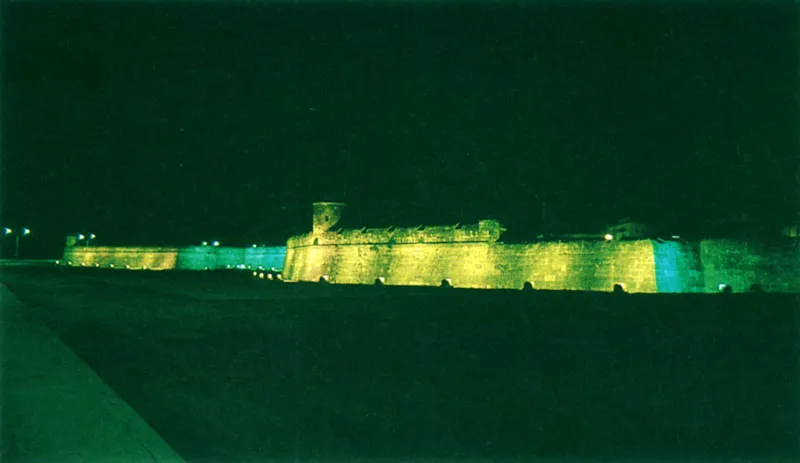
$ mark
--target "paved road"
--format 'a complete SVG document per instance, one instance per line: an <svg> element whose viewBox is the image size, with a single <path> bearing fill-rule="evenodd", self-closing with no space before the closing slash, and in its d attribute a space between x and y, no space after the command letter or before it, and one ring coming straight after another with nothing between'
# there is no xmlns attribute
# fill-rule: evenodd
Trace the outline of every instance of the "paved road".
<svg viewBox="0 0 800 463"><path fill-rule="evenodd" d="M349 289L290 285L267 285L237 275L14 271L3 272L2 279L40 320L52 329L164 438L187 461L343 460L482 459L566 461L570 458L657 459L727 461L731 457L759 457L776 462L797 457L797 299L780 296L631 296L450 290L376 292L374 287Z"/></svg>
<svg viewBox="0 0 800 463"><path fill-rule="evenodd" d="M5 462L131 461L181 463L182 459L100 378L49 330L30 317L26 308L0 283L2 356L0 360L1 386L3 400L0 441L2 441L0 459Z"/></svg>

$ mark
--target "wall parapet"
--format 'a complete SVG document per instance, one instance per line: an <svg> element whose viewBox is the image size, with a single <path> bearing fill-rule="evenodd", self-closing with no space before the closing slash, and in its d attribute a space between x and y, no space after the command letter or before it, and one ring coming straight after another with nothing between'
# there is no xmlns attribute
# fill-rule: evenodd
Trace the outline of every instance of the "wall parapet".
<svg viewBox="0 0 800 463"><path fill-rule="evenodd" d="M291 237L287 241L287 246L291 248L310 246L370 245L389 244L432 244L455 243L493 243L497 241L504 230L496 220L482 220L478 224L442 226L393 227L381 228L343 229L323 232L312 232Z"/></svg>

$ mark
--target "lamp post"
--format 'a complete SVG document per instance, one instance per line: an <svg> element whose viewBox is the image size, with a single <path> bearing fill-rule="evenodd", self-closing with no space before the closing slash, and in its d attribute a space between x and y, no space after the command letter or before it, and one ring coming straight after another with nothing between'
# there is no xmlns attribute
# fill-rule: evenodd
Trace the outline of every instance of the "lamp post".
<svg viewBox="0 0 800 463"><path fill-rule="evenodd" d="M13 229L6 227L4 227L4 236L8 236L12 234L13 233ZM18 239L17 241L15 255L19 254L18 253Z"/></svg>
<svg viewBox="0 0 800 463"><path fill-rule="evenodd" d="M4 236L8 236L13 235L15 240L15 250L14 257L19 259L20 238L31 234L31 230L27 227L23 227L20 231L15 234L13 229L4 226Z"/></svg>
<svg viewBox="0 0 800 463"><path fill-rule="evenodd" d="M31 232L31 230L26 227L23 227L21 234L16 235L15 244L15 258L19 258L19 249L20 237L23 236L28 236Z"/></svg>

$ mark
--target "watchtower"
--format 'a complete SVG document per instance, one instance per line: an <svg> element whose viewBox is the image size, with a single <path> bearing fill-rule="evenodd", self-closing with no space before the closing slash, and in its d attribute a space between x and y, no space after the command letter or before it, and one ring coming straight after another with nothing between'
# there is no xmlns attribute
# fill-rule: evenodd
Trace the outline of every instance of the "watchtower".
<svg viewBox="0 0 800 463"><path fill-rule="evenodd" d="M326 233L340 221L343 210L346 206L346 203L334 202L315 202L313 205L313 234L317 235Z"/></svg>

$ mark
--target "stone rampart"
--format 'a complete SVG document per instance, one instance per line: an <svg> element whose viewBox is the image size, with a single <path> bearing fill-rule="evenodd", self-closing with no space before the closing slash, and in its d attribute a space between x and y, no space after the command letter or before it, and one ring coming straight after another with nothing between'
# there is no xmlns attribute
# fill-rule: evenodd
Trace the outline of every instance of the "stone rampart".
<svg viewBox="0 0 800 463"><path fill-rule="evenodd" d="M144 270L207 270L241 268L282 269L287 247L251 247L243 248L204 246L182 247L131 247L69 246L65 248L62 260L67 265L74 266Z"/></svg>

